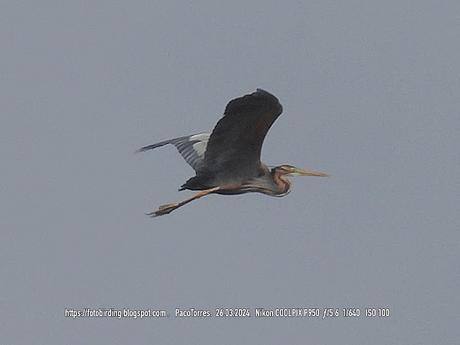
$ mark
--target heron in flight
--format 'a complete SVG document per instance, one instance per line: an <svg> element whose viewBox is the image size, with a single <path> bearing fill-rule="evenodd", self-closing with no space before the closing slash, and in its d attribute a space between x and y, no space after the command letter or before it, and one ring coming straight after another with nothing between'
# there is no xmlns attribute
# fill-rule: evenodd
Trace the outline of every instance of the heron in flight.
<svg viewBox="0 0 460 345"><path fill-rule="evenodd" d="M287 176L329 176L325 173L306 170L286 164L270 168L260 161L261 150L264 139L269 129L282 112L282 107L277 98L268 92L258 88L254 93L231 100L226 107L224 115L218 122L211 133L203 133L175 138L140 148L138 152L150 150L169 144L174 145L185 160L196 171L196 176L189 179L181 187L178 191L187 190L200 191L189 198L179 202L166 204L147 214L153 217L167 214L184 205L209 194L241 194L251 192L257 192L272 196L284 196L289 193L291 184Z"/></svg>

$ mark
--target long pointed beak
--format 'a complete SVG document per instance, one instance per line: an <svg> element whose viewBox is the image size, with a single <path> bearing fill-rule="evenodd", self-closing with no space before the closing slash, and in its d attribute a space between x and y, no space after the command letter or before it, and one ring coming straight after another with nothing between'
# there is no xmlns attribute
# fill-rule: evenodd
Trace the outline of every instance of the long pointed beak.
<svg viewBox="0 0 460 345"><path fill-rule="evenodd" d="M296 170L290 175L299 176L313 176L324 177L328 177L329 175L325 173L313 171L301 169L302 168L296 168Z"/></svg>

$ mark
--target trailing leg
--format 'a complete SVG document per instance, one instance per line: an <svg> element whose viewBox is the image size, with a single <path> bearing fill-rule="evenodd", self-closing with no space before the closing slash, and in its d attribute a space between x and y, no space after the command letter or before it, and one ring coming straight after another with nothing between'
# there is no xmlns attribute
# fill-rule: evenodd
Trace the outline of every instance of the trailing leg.
<svg viewBox="0 0 460 345"><path fill-rule="evenodd" d="M168 214L178 208L185 205L190 202L194 200L198 199L214 192L218 191L222 187L215 187L205 190L201 191L195 194L191 197L187 199L177 203L173 203L161 205L157 210L146 214L152 217L155 217L163 215Z"/></svg>

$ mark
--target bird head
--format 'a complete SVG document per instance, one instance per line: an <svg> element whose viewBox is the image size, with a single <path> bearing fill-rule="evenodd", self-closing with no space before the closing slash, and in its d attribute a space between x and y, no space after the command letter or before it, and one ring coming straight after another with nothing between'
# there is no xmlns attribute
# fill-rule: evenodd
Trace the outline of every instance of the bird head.
<svg viewBox="0 0 460 345"><path fill-rule="evenodd" d="M283 175L292 176L312 176L327 177L328 175L324 173L301 169L291 165L285 164L275 167L274 167L272 171L275 171Z"/></svg>

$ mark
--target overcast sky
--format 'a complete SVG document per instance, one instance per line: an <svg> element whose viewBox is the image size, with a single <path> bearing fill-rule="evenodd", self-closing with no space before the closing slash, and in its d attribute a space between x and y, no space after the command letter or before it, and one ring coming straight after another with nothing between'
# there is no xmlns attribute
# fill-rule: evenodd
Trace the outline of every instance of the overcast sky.
<svg viewBox="0 0 460 345"><path fill-rule="evenodd" d="M460 3L456 1L70 1L1 1L0 6L0 146L1 168L0 197L0 332L3 344L98 344L129 343L180 344L284 344L452 344L459 339L460 155ZM289 164L329 173L331 178L294 177L293 192L281 199L262 195L208 196L166 216L152 219L143 214L162 204L186 198L190 193L176 190L194 172L171 146L136 155L136 148L162 140L212 129L229 100L261 87L278 96L285 110L267 136L261 156L269 165ZM214 309L220 307L271 308L277 307L362 308L360 318L296 318L182 319L174 317L175 308ZM172 316L162 319L65 318L64 308L98 308L167 309ZM364 307L389 307L391 314L388 318L366 318Z"/></svg>

